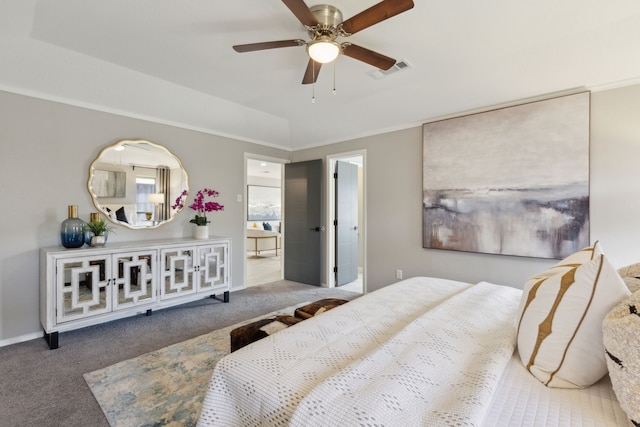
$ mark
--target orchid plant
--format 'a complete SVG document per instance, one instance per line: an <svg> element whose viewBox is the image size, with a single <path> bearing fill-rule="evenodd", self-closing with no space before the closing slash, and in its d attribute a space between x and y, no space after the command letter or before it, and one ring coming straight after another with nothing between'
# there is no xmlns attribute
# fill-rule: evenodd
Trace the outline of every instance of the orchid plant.
<svg viewBox="0 0 640 427"><path fill-rule="evenodd" d="M206 213L210 212L223 210L225 207L217 202L209 201L205 202L204 200L205 196L212 197L218 197L219 193L217 191L206 188L197 192L194 202L187 207L197 212L194 218L190 220L190 223L194 223L198 226L202 226L207 225L210 221L207 220ZM184 190L177 198L171 209L180 209L184 208L185 199L188 194L187 190Z"/></svg>

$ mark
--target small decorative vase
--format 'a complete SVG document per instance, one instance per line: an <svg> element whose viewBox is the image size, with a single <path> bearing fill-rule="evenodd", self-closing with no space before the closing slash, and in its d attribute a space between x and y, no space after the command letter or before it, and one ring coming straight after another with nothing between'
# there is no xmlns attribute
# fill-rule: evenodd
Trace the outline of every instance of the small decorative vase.
<svg viewBox="0 0 640 427"><path fill-rule="evenodd" d="M103 246L107 243L108 233L106 230L102 235L96 236L94 232L87 227L84 233L84 242L88 245L93 247L96 246ZM99 213L90 213L90 223L98 222L100 219Z"/></svg>
<svg viewBox="0 0 640 427"><path fill-rule="evenodd" d="M64 247L69 248L80 248L85 242L84 227L86 223L77 217L77 205L68 205L68 218L61 223L61 242Z"/></svg>
<svg viewBox="0 0 640 427"><path fill-rule="evenodd" d="M95 236L97 235L92 236L90 240L89 245L93 247L102 246L106 245L107 239L107 234L102 234L104 235Z"/></svg>
<svg viewBox="0 0 640 427"><path fill-rule="evenodd" d="M208 225L198 226L200 225L194 225L194 238L199 239L208 239L209 237Z"/></svg>

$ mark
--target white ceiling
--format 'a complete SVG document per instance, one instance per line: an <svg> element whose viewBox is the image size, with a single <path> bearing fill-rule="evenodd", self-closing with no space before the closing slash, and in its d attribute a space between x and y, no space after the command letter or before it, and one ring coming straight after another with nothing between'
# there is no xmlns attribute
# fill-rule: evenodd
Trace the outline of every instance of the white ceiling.
<svg viewBox="0 0 640 427"><path fill-rule="evenodd" d="M282 164L269 162L267 161L251 159L247 159L247 176L255 177L260 178L265 178L275 181L281 181L282 173Z"/></svg>
<svg viewBox="0 0 640 427"><path fill-rule="evenodd" d="M342 55L335 63L336 95L332 95L334 66L325 64L316 85L300 85L308 59L303 46L236 54L231 45L307 37L306 31L281 0L120 0L98 1L76 0L0 0L0 89L141 118L288 149L310 147L413 126L442 116L577 88L594 89L640 82L640 2L633 0L543 0L526 2L509 0L415 0L415 8L351 36L349 41L397 59L406 59L414 67L376 81L368 75L373 67ZM348 18L375 4L378 0L330 0ZM316 103L310 102L315 89Z"/></svg>

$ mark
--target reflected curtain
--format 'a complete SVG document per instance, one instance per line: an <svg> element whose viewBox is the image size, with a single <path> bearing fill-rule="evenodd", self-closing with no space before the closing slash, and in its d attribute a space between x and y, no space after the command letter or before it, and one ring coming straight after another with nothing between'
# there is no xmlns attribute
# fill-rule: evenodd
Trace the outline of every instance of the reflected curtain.
<svg viewBox="0 0 640 427"><path fill-rule="evenodd" d="M170 210L171 206L170 197L170 169L165 166L160 166L157 170L156 182L157 192L164 194L164 201L160 208L159 216L160 215L159 221L163 221L170 218Z"/></svg>

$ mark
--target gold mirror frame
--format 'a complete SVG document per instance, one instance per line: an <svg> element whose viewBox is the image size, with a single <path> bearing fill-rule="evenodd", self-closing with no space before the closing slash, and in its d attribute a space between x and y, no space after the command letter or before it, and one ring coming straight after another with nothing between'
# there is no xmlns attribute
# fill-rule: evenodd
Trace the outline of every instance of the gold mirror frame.
<svg viewBox="0 0 640 427"><path fill-rule="evenodd" d="M90 166L87 187L97 210L113 223L132 229L143 229L156 228L173 220L184 208L175 209L171 207L183 191L189 192L188 177L180 159L163 146L147 140L139 139L135 140L123 139L103 149Z"/></svg>

